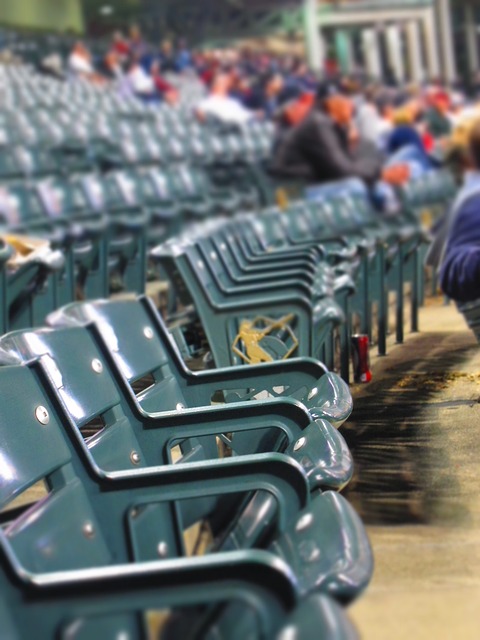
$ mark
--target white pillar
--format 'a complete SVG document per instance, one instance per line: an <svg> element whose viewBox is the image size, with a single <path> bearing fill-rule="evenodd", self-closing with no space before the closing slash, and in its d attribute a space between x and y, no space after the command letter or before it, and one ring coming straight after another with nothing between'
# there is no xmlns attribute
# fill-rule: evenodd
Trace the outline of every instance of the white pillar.
<svg viewBox="0 0 480 640"><path fill-rule="evenodd" d="M318 20L317 5L317 0L303 0L303 13L305 38L308 62L311 69L315 71L323 71L325 63L325 51Z"/></svg>
<svg viewBox="0 0 480 640"><path fill-rule="evenodd" d="M375 79L381 79L382 75L382 68L378 40L378 36L376 30L372 28L373 29L366 29L362 31L362 42L364 55L365 65L368 75Z"/></svg>
<svg viewBox="0 0 480 640"><path fill-rule="evenodd" d="M421 43L420 26L418 21L412 20L406 25L406 31L408 50L409 73L409 77L413 82L418 83L422 82L424 78L424 69Z"/></svg>
<svg viewBox="0 0 480 640"><path fill-rule="evenodd" d="M337 29L335 33L335 42L337 59L343 73L349 73L353 71L355 67L352 40L352 33L347 29Z"/></svg>
<svg viewBox="0 0 480 640"><path fill-rule="evenodd" d="M397 25L392 25L387 27L386 31L387 47L389 62L391 68L397 81L401 83L405 81L405 68L402 43L401 35L401 28Z"/></svg>
<svg viewBox="0 0 480 640"><path fill-rule="evenodd" d="M457 73L455 56L453 38L451 5L450 0L438 0L437 3L440 29L443 57L443 70L445 78L448 82L454 81L457 77Z"/></svg>
<svg viewBox="0 0 480 640"><path fill-rule="evenodd" d="M472 3L470 2L465 5L465 24L466 42L468 54L469 71L473 74L479 72L479 57L478 50L477 27L475 16L475 11Z"/></svg>
<svg viewBox="0 0 480 640"><path fill-rule="evenodd" d="M440 77L440 54L436 22L435 18L434 9L432 8L426 16L423 23L424 35L426 44L427 68L430 79Z"/></svg>

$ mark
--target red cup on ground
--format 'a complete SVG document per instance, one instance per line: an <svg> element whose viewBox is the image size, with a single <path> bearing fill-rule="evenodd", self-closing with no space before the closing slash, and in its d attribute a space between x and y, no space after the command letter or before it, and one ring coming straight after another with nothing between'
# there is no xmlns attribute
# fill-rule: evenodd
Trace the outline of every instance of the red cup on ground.
<svg viewBox="0 0 480 640"><path fill-rule="evenodd" d="M354 371L354 379L355 383L369 383L372 379L372 374L370 368L369 339L368 335L359 334L352 336L351 341L352 356Z"/></svg>

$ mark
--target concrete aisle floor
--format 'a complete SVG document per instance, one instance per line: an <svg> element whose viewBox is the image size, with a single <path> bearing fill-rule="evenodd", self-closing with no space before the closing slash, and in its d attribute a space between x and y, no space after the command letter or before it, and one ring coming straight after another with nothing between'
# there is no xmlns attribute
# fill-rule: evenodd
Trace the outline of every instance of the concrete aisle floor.
<svg viewBox="0 0 480 640"><path fill-rule="evenodd" d="M480 639L480 348L453 305L445 307L437 299L421 312L421 334L407 336L404 346L392 346L387 357L373 359L374 382L367 386L354 388L355 408L352 418L343 430L356 461L356 474L345 496L353 503L366 523L373 547L376 565L373 581L365 594L349 611L363 639L370 640L423 640Z"/></svg>

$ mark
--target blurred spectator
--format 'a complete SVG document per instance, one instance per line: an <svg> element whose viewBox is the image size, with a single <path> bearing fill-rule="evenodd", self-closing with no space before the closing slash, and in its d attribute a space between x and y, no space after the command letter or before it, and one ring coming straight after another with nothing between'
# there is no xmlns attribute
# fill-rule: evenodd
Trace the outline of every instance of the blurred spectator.
<svg viewBox="0 0 480 640"><path fill-rule="evenodd" d="M186 41L182 39L179 43L177 52L175 58L175 67L178 72L182 72L191 67L193 62L192 55L191 51L188 49Z"/></svg>
<svg viewBox="0 0 480 640"><path fill-rule="evenodd" d="M436 140L444 138L450 135L452 131L452 123L449 117L450 100L449 96L446 92L439 90L430 97L430 107L426 113L426 118L428 129L429 131Z"/></svg>
<svg viewBox="0 0 480 640"><path fill-rule="evenodd" d="M389 170L382 172L381 155L365 145L353 152L351 131L353 108L351 101L338 93L332 84L322 84L319 88L314 106L304 120L287 134L277 153L272 165L274 173L287 177L300 178L312 184L328 182L339 179L358 177L368 184L372 184L382 177L389 182L395 171Z"/></svg>
<svg viewBox="0 0 480 640"><path fill-rule="evenodd" d="M92 63L91 56L88 50L82 41L78 41L74 46L68 58L68 70L75 75L82 77L89 78L94 76L95 70Z"/></svg>
<svg viewBox="0 0 480 640"><path fill-rule="evenodd" d="M161 45L159 58L161 70L164 73L177 71L177 66L172 44L170 41L166 40Z"/></svg>
<svg viewBox="0 0 480 640"><path fill-rule="evenodd" d="M40 70L44 73L58 79L65 79L65 73L64 73L62 57L57 53L52 53L43 58L40 65Z"/></svg>
<svg viewBox="0 0 480 640"><path fill-rule="evenodd" d="M376 100L377 94L374 87L370 87L365 91L363 103L361 100L357 110L356 123L360 137L371 142L380 148L384 147L386 138L392 130L392 122L385 116L385 112L381 112Z"/></svg>
<svg viewBox="0 0 480 640"><path fill-rule="evenodd" d="M437 230L435 241L430 256L429 263L436 267L435 260L441 265L440 274L441 287L446 295L458 302L469 302L480 298L480 120L477 119L472 128L469 138L469 170L466 174L465 183L448 215Z"/></svg>
<svg viewBox="0 0 480 640"><path fill-rule="evenodd" d="M419 108L416 102L410 102L401 109L396 111L393 118L394 127L388 139L386 147L386 151L394 160L394 162L408 162L415 163L420 170L427 170L432 168L433 164L426 151L422 136L417 128L416 123L419 113Z"/></svg>
<svg viewBox="0 0 480 640"><path fill-rule="evenodd" d="M246 108L236 99L231 97L229 93L232 86L232 79L230 75L226 73L220 73L216 77L213 83L209 96L201 101L196 108L197 115L202 120L213 119L225 123L240 125L244 125L254 118L254 113Z"/></svg>
<svg viewBox="0 0 480 640"><path fill-rule="evenodd" d="M170 104L173 105L178 102L178 93L174 87L163 77L160 71L160 61L156 61L152 63L150 73L153 80L154 86L158 96Z"/></svg>
<svg viewBox="0 0 480 640"><path fill-rule="evenodd" d="M137 58L133 58L130 65L127 75L127 77L130 87L134 94L145 99L156 97L156 90L154 80L145 70Z"/></svg>
<svg viewBox="0 0 480 640"><path fill-rule="evenodd" d="M107 53L104 60L104 70L107 76L111 78L115 78L119 79L123 76L122 59L120 55L112 48Z"/></svg>
<svg viewBox="0 0 480 640"><path fill-rule="evenodd" d="M112 45L111 49L116 53L120 60L125 60L129 56L130 52L130 48L129 44L123 35L121 31L116 31L113 35L112 41Z"/></svg>
<svg viewBox="0 0 480 640"><path fill-rule="evenodd" d="M142 33L138 25L132 25L129 32L130 38L128 45L129 49L129 54L133 56L139 60L146 54L147 46L143 39Z"/></svg>
<svg viewBox="0 0 480 640"><path fill-rule="evenodd" d="M263 113L268 118L273 118L280 114L281 108L289 101L300 96L300 89L293 85L287 86L283 76L278 72L270 72L259 79L249 95L245 99L244 103L246 107L252 110Z"/></svg>

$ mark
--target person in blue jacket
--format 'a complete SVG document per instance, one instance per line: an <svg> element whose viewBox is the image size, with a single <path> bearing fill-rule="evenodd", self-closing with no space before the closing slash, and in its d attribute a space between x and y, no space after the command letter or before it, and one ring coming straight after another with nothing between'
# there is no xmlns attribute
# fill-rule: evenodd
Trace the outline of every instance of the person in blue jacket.
<svg viewBox="0 0 480 640"><path fill-rule="evenodd" d="M473 126L469 140L469 158L472 168L466 175L465 183L455 202L444 226L444 233L446 240L441 261L440 276L440 282L443 292L452 299L460 303L470 302L474 300L480 299L480 120Z"/></svg>

